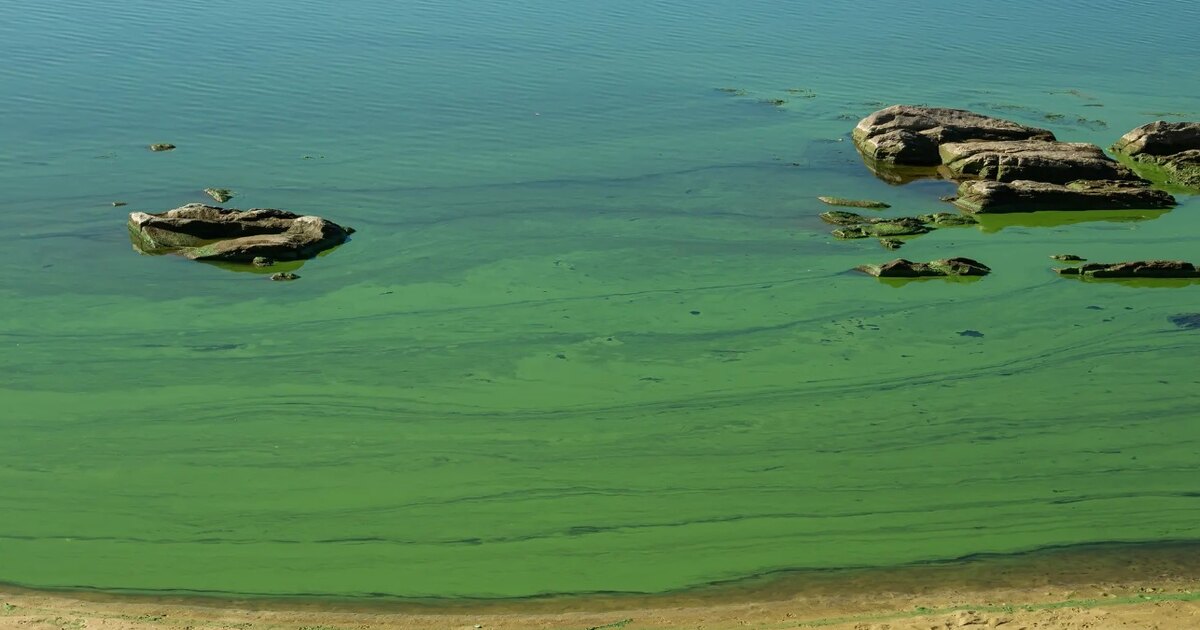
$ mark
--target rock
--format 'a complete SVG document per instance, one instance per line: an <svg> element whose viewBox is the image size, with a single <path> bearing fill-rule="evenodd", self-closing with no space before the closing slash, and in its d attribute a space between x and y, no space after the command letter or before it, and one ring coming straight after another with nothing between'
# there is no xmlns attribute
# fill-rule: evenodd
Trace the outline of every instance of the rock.
<svg viewBox="0 0 1200 630"><path fill-rule="evenodd" d="M1115 263L1088 263L1075 267L1057 268L1053 270L1061 275L1076 276L1090 278L1200 278L1200 271L1192 263L1181 261L1150 260L1142 261Z"/></svg>
<svg viewBox="0 0 1200 630"><path fill-rule="evenodd" d="M1078 180L1139 180L1133 171L1108 157L1100 147L1086 143L1053 142L1042 140L949 143L941 145L939 152L943 163L943 171L949 180L981 179L1007 182L1026 180L1062 184Z"/></svg>
<svg viewBox="0 0 1200 630"><path fill-rule="evenodd" d="M301 277L299 275L289 272L279 272L271 275L269 279L273 281L291 281L299 279Z"/></svg>
<svg viewBox="0 0 1200 630"><path fill-rule="evenodd" d="M818 216L825 222L836 225L854 225L873 222L880 219L877 217L868 217L856 213L845 211L825 211Z"/></svg>
<svg viewBox="0 0 1200 630"><path fill-rule="evenodd" d="M198 204L190 204L163 213L155 214L136 212L130 214L128 225L135 249L143 253L154 254L176 253L194 260L223 261L251 263L257 256L286 261L311 258L346 241L349 235L341 226L316 216L302 216L279 209L254 209L242 211Z"/></svg>
<svg viewBox="0 0 1200 630"><path fill-rule="evenodd" d="M879 238L923 234L933 230L914 218L904 218L879 220L864 224L847 226L833 231L832 234L839 239Z"/></svg>
<svg viewBox="0 0 1200 630"><path fill-rule="evenodd" d="M1082 262L1086 261L1086 259L1074 254L1058 254L1054 255L1051 255L1050 258L1061 262Z"/></svg>
<svg viewBox="0 0 1200 630"><path fill-rule="evenodd" d="M948 203L952 203L957 199L957 195L947 195L939 197L939 201Z"/></svg>
<svg viewBox="0 0 1200 630"><path fill-rule="evenodd" d="M122 207L128 205L127 202L119 201L114 201L110 204L114 207Z"/></svg>
<svg viewBox="0 0 1200 630"><path fill-rule="evenodd" d="M276 261L268 257L260 256L253 258L251 264L257 267L266 267L273 266Z"/></svg>
<svg viewBox="0 0 1200 630"><path fill-rule="evenodd" d="M787 103L787 101L783 99L775 98L765 98L757 101L762 104L769 105L775 107L781 107Z"/></svg>
<svg viewBox="0 0 1200 630"><path fill-rule="evenodd" d="M932 224L939 227L947 227L973 225L977 225L979 222L975 217L954 213L939 212L928 214L919 215L915 218L925 224Z"/></svg>
<svg viewBox="0 0 1200 630"><path fill-rule="evenodd" d="M970 329L959 331L957 334L960 336L976 338L981 338L985 336L982 332L976 330Z"/></svg>
<svg viewBox="0 0 1200 630"><path fill-rule="evenodd" d="M890 250L895 250L899 249L904 245L904 241L894 238L880 238L879 241L884 248Z"/></svg>
<svg viewBox="0 0 1200 630"><path fill-rule="evenodd" d="M911 262L905 259L897 259L881 265L862 265L855 269L876 277L912 278L921 277L945 277L984 276L990 273L990 268L977 261L968 258L956 257L954 258L937 260L926 263Z"/></svg>
<svg viewBox="0 0 1200 630"><path fill-rule="evenodd" d="M234 197L234 193L232 191L222 188L207 188L203 191L219 203L223 203Z"/></svg>
<svg viewBox="0 0 1200 630"><path fill-rule="evenodd" d="M1200 122L1171 122L1157 121L1132 130L1111 147L1114 152L1131 158L1135 165L1150 165L1158 168L1163 179L1170 183L1190 188L1200 189ZM1153 178L1153 173L1145 173Z"/></svg>
<svg viewBox="0 0 1200 630"><path fill-rule="evenodd" d="M1056 137L1048 130L1030 127L1006 120L982 115L965 110L896 105L878 111L861 120L853 131L853 139L861 154L869 160L900 166L936 166L942 163L938 148L943 144L954 142L977 141L1037 140L1054 141Z"/></svg>
<svg viewBox="0 0 1200 630"><path fill-rule="evenodd" d="M1112 147L1112 151L1131 156L1145 155L1160 156L1172 155L1189 150L1200 150L1200 122L1174 122L1156 121L1137 128L1122 136Z"/></svg>
<svg viewBox="0 0 1200 630"><path fill-rule="evenodd" d="M149 145L149 149L154 152L162 152L174 150L177 146L169 143L157 143Z"/></svg>
<svg viewBox="0 0 1200 630"><path fill-rule="evenodd" d="M1200 330L1200 313L1188 313L1175 315L1168 317L1169 322L1180 328L1190 330Z"/></svg>
<svg viewBox="0 0 1200 630"><path fill-rule="evenodd" d="M868 200L857 200L826 196L819 196L818 200L828 205L869 209L884 209L892 207L888 204L883 202Z"/></svg>
<svg viewBox="0 0 1200 630"><path fill-rule="evenodd" d="M1050 210L1161 209L1175 206L1175 199L1168 193L1151 188L1146 182L1122 180L1074 181L1064 185L1023 180L1004 182L978 180L963 182L958 189L959 197L953 204L969 213L1005 213Z"/></svg>

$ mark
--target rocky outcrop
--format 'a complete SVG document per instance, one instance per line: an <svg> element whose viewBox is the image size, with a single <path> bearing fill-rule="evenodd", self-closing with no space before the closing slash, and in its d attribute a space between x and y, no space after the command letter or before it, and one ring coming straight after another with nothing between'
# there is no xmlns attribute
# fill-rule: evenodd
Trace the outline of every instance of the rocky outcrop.
<svg viewBox="0 0 1200 630"><path fill-rule="evenodd" d="M953 180L981 179L1008 182L1023 180L1062 184L1078 180L1139 180L1132 170L1108 157L1100 147L1086 143L1051 142L1040 140L1018 141L948 143L941 146L939 150L945 176Z"/></svg>
<svg viewBox="0 0 1200 630"><path fill-rule="evenodd" d="M855 269L876 277L889 278L950 277L986 276L991 272L990 268L979 262L969 258L958 257L927 262L914 262L904 259L897 259L881 265L862 265Z"/></svg>
<svg viewBox="0 0 1200 630"><path fill-rule="evenodd" d="M1151 188L1147 182L1126 180L1074 181L1064 185L1024 180L1009 182L977 180L964 182L960 185L954 205L969 213L1006 213L1051 210L1160 209L1175 206L1175 199L1165 192Z"/></svg>
<svg viewBox="0 0 1200 630"><path fill-rule="evenodd" d="M1151 167L1142 173L1152 179L1163 179L1168 183L1200 190L1200 122L1170 122L1158 121L1137 128L1124 135L1112 148L1114 152L1129 158L1135 166Z"/></svg>
<svg viewBox="0 0 1200 630"><path fill-rule="evenodd" d="M1200 278L1200 271L1191 262L1179 261L1152 260L1116 263L1087 263L1076 267L1058 268L1053 269L1061 275L1092 278Z"/></svg>
<svg viewBox="0 0 1200 630"><path fill-rule="evenodd" d="M128 226L135 249L146 254L178 254L194 260L223 261L250 263L257 257L280 261L307 259L345 242L353 231L317 216L303 216L279 209L254 209L242 211L198 204L192 204L158 214L135 212L130 214Z"/></svg>
<svg viewBox="0 0 1200 630"><path fill-rule="evenodd" d="M914 217L870 217L847 211L827 211L819 215L825 222L843 227L832 232L835 237L845 239L880 238L883 246L890 249L898 248L901 243L889 237L917 235L927 233L938 227L973 225L979 223L973 217L949 213L937 213L925 214Z"/></svg>
<svg viewBox="0 0 1200 630"><path fill-rule="evenodd" d="M939 166L942 162L939 152L940 145L955 142L978 141L1034 140L1055 141L1055 136L1048 130L1030 127L1006 120L977 114L966 110L896 105L876 112L861 120L853 131L853 138L861 154L869 160L895 166Z"/></svg>

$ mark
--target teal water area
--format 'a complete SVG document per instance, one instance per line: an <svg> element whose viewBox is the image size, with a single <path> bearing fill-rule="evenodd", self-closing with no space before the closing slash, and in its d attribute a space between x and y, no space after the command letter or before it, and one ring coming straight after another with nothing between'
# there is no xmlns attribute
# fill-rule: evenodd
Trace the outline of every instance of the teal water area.
<svg viewBox="0 0 1200 630"><path fill-rule="evenodd" d="M1053 275L1049 254L1075 253L1097 261L1199 257L1200 198L1183 195L1173 211L1022 214L916 237L901 253L916 261L963 254L990 264L995 274L977 282L884 283L846 270L894 257L873 242L835 242L818 218L817 194L885 199L895 215L943 210L944 181L892 187L868 174L847 138L856 120L891 102L959 106L1053 129L1060 138L1109 145L1128 129L1156 119L1200 120L1200 47L1190 45L1200 8L1191 2L749 2L350 1L66 2L0 4L0 423L0 580L24 585L181 593L462 598L605 592L662 592L791 569L882 567L1073 544L1200 540L1196 464L1200 449L1200 332L1172 325L1169 316L1200 311L1198 284L1078 282ZM132 251L125 214L205 201L204 187L234 189L233 207L277 207L318 214L358 229L351 243L298 267L299 282L273 283L256 274ZM179 145L169 154L147 151L153 141Z"/></svg>

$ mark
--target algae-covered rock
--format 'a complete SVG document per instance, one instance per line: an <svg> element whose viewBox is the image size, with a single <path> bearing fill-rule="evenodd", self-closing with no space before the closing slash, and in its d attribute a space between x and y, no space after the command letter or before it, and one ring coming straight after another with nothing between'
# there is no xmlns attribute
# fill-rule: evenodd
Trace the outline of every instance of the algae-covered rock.
<svg viewBox="0 0 1200 630"><path fill-rule="evenodd" d="M976 225L980 222L974 217L956 213L938 212L927 214L919 215L915 218L925 224L931 224L940 227L947 227Z"/></svg>
<svg viewBox="0 0 1200 630"><path fill-rule="evenodd" d="M110 204L114 207L122 207L128 205L127 202L121 201L114 201Z"/></svg>
<svg viewBox="0 0 1200 630"><path fill-rule="evenodd" d="M1075 267L1055 268L1054 271L1065 276L1076 276L1086 278L1200 278L1200 271L1193 263L1182 261L1150 260L1141 261L1114 263L1088 263Z"/></svg>
<svg viewBox="0 0 1200 630"><path fill-rule="evenodd" d="M883 248L890 250L898 250L904 245L904 241L896 238L880 238L879 242Z"/></svg>
<svg viewBox="0 0 1200 630"><path fill-rule="evenodd" d="M271 275L269 279L273 281L291 281L296 280L300 278L300 276L294 273L288 272L279 272Z"/></svg>
<svg viewBox="0 0 1200 630"><path fill-rule="evenodd" d="M1074 181L1065 185L1022 180L1010 182L978 180L961 183L954 205L969 213L1005 213L1062 210L1160 209L1175 206L1175 200L1170 194L1150 187L1147 182L1130 180Z"/></svg>
<svg viewBox="0 0 1200 630"><path fill-rule="evenodd" d="M1171 122L1157 121L1132 130L1123 136L1111 149L1116 153L1129 157L1135 165L1156 167L1157 173L1145 172L1146 176L1155 179L1159 173L1167 183L1200 190L1200 122Z"/></svg>
<svg viewBox="0 0 1200 630"><path fill-rule="evenodd" d="M192 204L158 214L135 212L130 214L128 225L134 246L139 252L150 254L175 253L194 260L223 261L250 263L258 256L284 261L311 258L346 241L349 234L341 226L316 216L304 216L278 209L254 209L242 211L198 204Z"/></svg>
<svg viewBox="0 0 1200 630"><path fill-rule="evenodd" d="M1038 140L1055 141L1055 135L1047 130L1023 125L1003 119L978 114L967 110L896 105L875 112L860 121L853 132L853 138L861 154L870 161L886 163L891 166L936 166L942 163L938 148L944 143L973 141Z"/></svg>
<svg viewBox="0 0 1200 630"><path fill-rule="evenodd" d="M941 259L928 262L915 262L904 259L897 259L881 265L862 265L855 269L876 277L889 278L950 277L986 276L991 272L990 268L983 264L972 259L960 257Z"/></svg>
<svg viewBox="0 0 1200 630"><path fill-rule="evenodd" d="M263 256L259 256L252 259L251 264L257 267L269 267L274 265L276 261L271 258Z"/></svg>
<svg viewBox="0 0 1200 630"><path fill-rule="evenodd" d="M827 211L820 213L819 217L825 222L836 225L854 225L874 222L880 218L876 217L868 217L856 213L845 211Z"/></svg>
<svg viewBox="0 0 1200 630"><path fill-rule="evenodd" d="M1086 143L1053 142L1036 140L947 143L940 146L939 151L947 178L955 180L982 179L1007 182L1026 180L1062 184L1079 180L1135 180L1139 179L1129 168L1108 157L1100 147Z"/></svg>
<svg viewBox="0 0 1200 630"><path fill-rule="evenodd" d="M234 193L228 189L220 188L207 188L203 191L219 203L223 203L234 197Z"/></svg>
<svg viewBox="0 0 1200 630"><path fill-rule="evenodd" d="M149 145L149 150L156 152L161 152L170 151L176 149L176 145L168 143L157 143Z"/></svg>
<svg viewBox="0 0 1200 630"><path fill-rule="evenodd" d="M1086 261L1086 259L1074 254L1056 254L1050 256L1051 259L1062 262L1082 262Z"/></svg>
<svg viewBox="0 0 1200 630"><path fill-rule="evenodd" d="M840 239L880 238L924 234L933 230L929 227L912 217L894 219L880 220L864 224L851 225L832 231L833 235Z"/></svg>
<svg viewBox="0 0 1200 630"><path fill-rule="evenodd" d="M826 196L819 196L818 200L828 205L844 207L850 207L868 209L883 209L890 208L889 204L880 201L847 199L846 198Z"/></svg>

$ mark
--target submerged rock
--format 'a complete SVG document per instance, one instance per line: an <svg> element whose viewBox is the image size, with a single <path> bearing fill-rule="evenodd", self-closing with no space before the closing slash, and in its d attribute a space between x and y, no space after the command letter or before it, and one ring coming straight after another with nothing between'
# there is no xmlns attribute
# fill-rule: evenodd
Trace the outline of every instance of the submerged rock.
<svg viewBox="0 0 1200 630"><path fill-rule="evenodd" d="M220 188L207 188L203 191L219 203L223 203L234 197L234 193L228 189Z"/></svg>
<svg viewBox="0 0 1200 630"><path fill-rule="evenodd" d="M884 209L892 207L888 204L883 202L870 200L858 200L827 196L819 196L818 200L828 205L869 209Z"/></svg>
<svg viewBox="0 0 1200 630"><path fill-rule="evenodd" d="M149 145L149 150L156 152L162 152L174 150L176 147L176 145L168 143L157 143Z"/></svg>
<svg viewBox="0 0 1200 630"><path fill-rule="evenodd" d="M900 249L904 245L904 241L896 238L880 238L879 242L885 249L892 250Z"/></svg>
<svg viewBox="0 0 1200 630"><path fill-rule="evenodd" d="M1159 168L1168 182L1190 188L1200 189L1200 122L1171 122L1157 121L1132 130L1115 143L1112 148L1113 152L1130 157L1136 164L1151 165Z"/></svg>
<svg viewBox="0 0 1200 630"><path fill-rule="evenodd" d="M945 143L972 141L1038 140L1055 141L1055 135L1048 130L1022 125L1008 120L981 115L967 110L896 105L875 112L860 121L852 133L855 144L864 157L872 161L898 166L936 166L943 163L938 149Z"/></svg>
<svg viewBox="0 0 1200 630"><path fill-rule="evenodd" d="M154 214L135 212L130 214L128 225L135 249L143 253L154 254L176 253L193 260L225 261L249 263L259 257L285 261L312 258L322 251L335 247L348 239L348 232L339 225L316 216L304 216L278 209L254 209L242 211L198 204L191 204L162 213Z"/></svg>
<svg viewBox="0 0 1200 630"><path fill-rule="evenodd" d="M978 180L965 182L960 185L955 205L968 213L1006 213L1051 210L1162 209L1174 206L1176 201L1170 194L1150 187L1147 182L1126 180L1074 181L1064 185L1024 180L1009 182Z"/></svg>
<svg viewBox="0 0 1200 630"><path fill-rule="evenodd" d="M881 265L861 265L855 269L876 277L910 278L925 277L950 277L983 276L990 274L990 268L983 264L972 259L960 257L941 259L926 263L922 262L914 262L904 259L897 259Z"/></svg>
<svg viewBox="0 0 1200 630"><path fill-rule="evenodd" d="M1076 276L1091 278L1200 278L1200 271L1191 262L1179 261L1152 260L1116 263L1089 263L1074 267L1058 268L1053 270L1061 275Z"/></svg>
<svg viewBox="0 0 1200 630"><path fill-rule="evenodd" d="M1062 262L1082 262L1086 261L1086 259L1074 254L1057 254L1049 256L1051 259Z"/></svg>
<svg viewBox="0 0 1200 630"><path fill-rule="evenodd" d="M300 278L300 276L294 273L288 272L279 272L271 275L269 279L273 281L291 281L296 280Z"/></svg>
<svg viewBox="0 0 1200 630"><path fill-rule="evenodd" d="M825 211L818 216L827 223L838 225L853 225L873 222L879 220L879 217L869 217L855 213L846 211Z"/></svg>
<svg viewBox="0 0 1200 630"><path fill-rule="evenodd" d="M1086 143L1053 142L1042 140L945 143L939 149L945 173L952 180L981 179L1008 182L1026 180L1062 184L1078 180L1139 180L1132 170L1108 157L1100 147Z"/></svg>
<svg viewBox="0 0 1200 630"><path fill-rule="evenodd" d="M253 258L251 264L257 267L269 267L274 265L276 261L268 257L260 256Z"/></svg>
<svg viewBox="0 0 1200 630"><path fill-rule="evenodd" d="M128 205L127 202L121 201L114 201L110 204L114 207L122 207Z"/></svg>
<svg viewBox="0 0 1200 630"><path fill-rule="evenodd" d="M1200 313L1186 313L1169 316L1168 321L1178 327L1183 329L1192 330L1200 330Z"/></svg>

